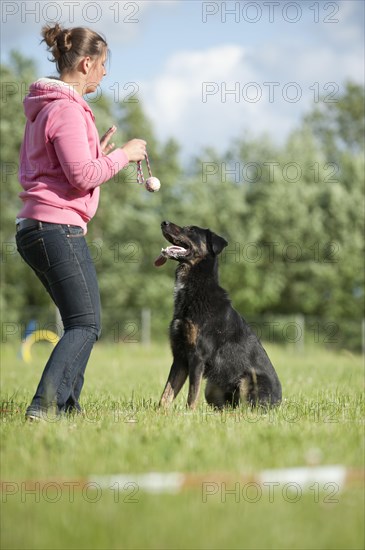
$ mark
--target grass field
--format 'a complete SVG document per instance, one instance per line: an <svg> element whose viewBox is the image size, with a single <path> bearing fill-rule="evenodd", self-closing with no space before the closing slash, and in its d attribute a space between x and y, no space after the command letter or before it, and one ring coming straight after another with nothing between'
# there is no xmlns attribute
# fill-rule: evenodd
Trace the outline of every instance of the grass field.
<svg viewBox="0 0 365 550"><path fill-rule="evenodd" d="M77 549L158 548L351 549L364 548L364 493L360 483L340 487L336 480L295 487L283 483L262 487L250 480L255 473L268 469L321 465L343 465L357 470L364 467L364 375L362 358L345 351L334 354L317 346L300 355L292 348L266 346L282 382L284 401L280 407L264 415L243 408L218 413L206 407L202 395L197 411L191 412L185 409L186 390L182 392L170 412L159 411L157 404L170 367L171 355L167 346L142 347L137 344L112 345L98 343L89 362L82 403L86 414L82 417L65 418L37 424L25 423L24 413L37 383L49 351L47 344L35 344L31 364L21 362L14 347L5 344L2 349L2 368L1 479L2 483L1 549ZM151 493L141 488L138 476L150 472L180 472L204 480L178 493ZM113 474L127 474L130 481L103 485L89 480ZM74 480L81 480L77 486L72 484Z"/></svg>

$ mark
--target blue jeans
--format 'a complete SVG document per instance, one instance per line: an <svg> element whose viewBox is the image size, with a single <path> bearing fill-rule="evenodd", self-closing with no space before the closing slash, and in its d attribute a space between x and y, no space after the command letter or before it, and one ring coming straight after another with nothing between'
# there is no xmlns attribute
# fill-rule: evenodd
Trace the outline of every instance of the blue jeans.
<svg viewBox="0 0 365 550"><path fill-rule="evenodd" d="M17 232L16 239L18 251L27 264L33 269L59 310L63 321L64 333L54 349L45 367L36 392L26 414L37 415L55 409L56 414L80 410L79 399L83 385L86 366L95 341L99 338L101 330L100 315L100 297L96 273L82 229L76 226L40 222L38 227L26 228Z"/></svg>

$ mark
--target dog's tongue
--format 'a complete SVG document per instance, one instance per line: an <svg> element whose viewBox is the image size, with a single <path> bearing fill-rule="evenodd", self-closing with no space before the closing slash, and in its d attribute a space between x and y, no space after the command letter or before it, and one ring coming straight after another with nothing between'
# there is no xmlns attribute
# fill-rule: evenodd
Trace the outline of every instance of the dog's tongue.
<svg viewBox="0 0 365 550"><path fill-rule="evenodd" d="M184 248L179 246L173 245L166 248L167 249L162 249L160 254L156 259L154 263L155 267L159 267L165 264L169 258L177 258L186 254L187 254L187 250Z"/></svg>
<svg viewBox="0 0 365 550"><path fill-rule="evenodd" d="M167 262L167 258L161 253L156 259L154 262L155 267L159 267L163 265Z"/></svg>

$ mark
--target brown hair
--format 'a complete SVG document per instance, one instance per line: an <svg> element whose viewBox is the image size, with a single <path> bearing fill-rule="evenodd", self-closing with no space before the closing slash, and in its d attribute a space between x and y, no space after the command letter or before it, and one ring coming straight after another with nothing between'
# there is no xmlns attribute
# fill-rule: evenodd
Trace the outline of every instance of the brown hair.
<svg viewBox="0 0 365 550"><path fill-rule="evenodd" d="M97 58L108 52L107 42L101 35L90 29L85 27L77 27L68 29L62 28L58 23L54 26L45 26L42 30L43 42L46 42L49 51L51 51L53 58L51 61L55 62L59 73L72 71L76 68L80 58L85 57Z"/></svg>

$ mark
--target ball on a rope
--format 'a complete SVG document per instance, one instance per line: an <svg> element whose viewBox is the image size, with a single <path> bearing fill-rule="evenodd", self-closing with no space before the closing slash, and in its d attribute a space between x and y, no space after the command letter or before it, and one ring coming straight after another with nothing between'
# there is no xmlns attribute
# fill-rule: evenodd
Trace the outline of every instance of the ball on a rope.
<svg viewBox="0 0 365 550"><path fill-rule="evenodd" d="M160 189L161 185L160 180L157 178L152 176L152 177L147 178L146 182L145 180L145 185L146 189L150 192L156 192Z"/></svg>

